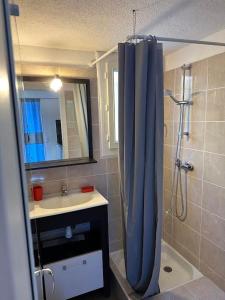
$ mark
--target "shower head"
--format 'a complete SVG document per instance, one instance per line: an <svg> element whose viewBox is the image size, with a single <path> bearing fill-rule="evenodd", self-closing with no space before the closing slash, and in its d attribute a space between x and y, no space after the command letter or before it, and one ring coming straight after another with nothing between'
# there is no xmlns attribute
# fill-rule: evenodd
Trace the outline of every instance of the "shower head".
<svg viewBox="0 0 225 300"><path fill-rule="evenodd" d="M178 105L183 105L181 104L185 105L183 104L191 105L194 103L191 101L185 100L187 101L180 101L176 99L173 95L171 90L167 89L166 88L164 95L164 96L168 96Z"/></svg>

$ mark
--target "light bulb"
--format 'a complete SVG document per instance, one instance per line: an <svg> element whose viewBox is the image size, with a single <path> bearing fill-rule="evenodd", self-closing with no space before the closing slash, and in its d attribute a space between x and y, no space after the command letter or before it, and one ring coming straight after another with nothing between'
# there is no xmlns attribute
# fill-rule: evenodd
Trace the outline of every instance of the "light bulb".
<svg viewBox="0 0 225 300"><path fill-rule="evenodd" d="M8 87L8 82L4 77L0 76L0 91L6 91Z"/></svg>
<svg viewBox="0 0 225 300"><path fill-rule="evenodd" d="M50 88L55 92L58 92L62 87L62 81L58 75L57 75L51 80L50 84Z"/></svg>

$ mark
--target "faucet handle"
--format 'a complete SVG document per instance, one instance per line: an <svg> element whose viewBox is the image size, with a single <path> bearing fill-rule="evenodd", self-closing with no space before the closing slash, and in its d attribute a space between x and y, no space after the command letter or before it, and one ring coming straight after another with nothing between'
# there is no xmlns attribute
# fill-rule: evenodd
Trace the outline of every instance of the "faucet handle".
<svg viewBox="0 0 225 300"><path fill-rule="evenodd" d="M62 184L61 188L61 192L62 196L69 194L68 193L68 188L67 184Z"/></svg>

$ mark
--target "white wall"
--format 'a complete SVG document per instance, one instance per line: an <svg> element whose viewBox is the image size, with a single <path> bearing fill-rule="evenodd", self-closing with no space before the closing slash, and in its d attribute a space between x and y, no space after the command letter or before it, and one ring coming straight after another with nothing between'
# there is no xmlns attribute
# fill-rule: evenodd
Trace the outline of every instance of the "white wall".
<svg viewBox="0 0 225 300"><path fill-rule="evenodd" d="M88 68L90 63L95 57L94 52L88 51L68 50L39 47L29 46L22 46L14 45L15 61L21 63L43 64L48 65L64 65L84 67Z"/></svg>
<svg viewBox="0 0 225 300"><path fill-rule="evenodd" d="M165 71L171 70L181 66L184 64L192 63L224 52L225 51L225 47L217 46L195 45L194 44L190 45L186 45L186 47L184 43L184 48L181 49L173 52L167 55L165 55L164 59L164 65ZM207 41L220 42L225 43L225 29L223 30L210 35L203 39L203 40Z"/></svg>

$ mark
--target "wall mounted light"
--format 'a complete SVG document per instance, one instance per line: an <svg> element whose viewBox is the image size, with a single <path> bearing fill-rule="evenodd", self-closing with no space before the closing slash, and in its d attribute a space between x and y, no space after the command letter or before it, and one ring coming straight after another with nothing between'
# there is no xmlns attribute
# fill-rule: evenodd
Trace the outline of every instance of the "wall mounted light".
<svg viewBox="0 0 225 300"><path fill-rule="evenodd" d="M55 92L57 92L61 89L63 84L62 85L62 81L58 75L54 75L56 76L51 80L50 84L50 88Z"/></svg>

